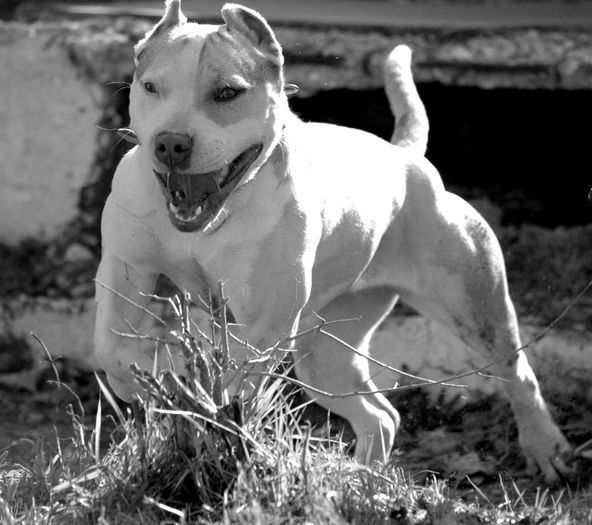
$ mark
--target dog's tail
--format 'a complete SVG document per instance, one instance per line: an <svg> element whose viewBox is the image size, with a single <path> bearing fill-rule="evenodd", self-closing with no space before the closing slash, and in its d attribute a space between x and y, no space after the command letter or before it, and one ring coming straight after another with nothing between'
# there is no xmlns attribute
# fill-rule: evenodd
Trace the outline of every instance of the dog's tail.
<svg viewBox="0 0 592 525"><path fill-rule="evenodd" d="M391 140L392 144L415 149L423 155L427 147L429 124L426 111L417 91L413 78L411 67L411 58L412 54L410 48L404 45L398 45L387 57L384 67L384 77L385 89L395 120L395 128Z"/></svg>

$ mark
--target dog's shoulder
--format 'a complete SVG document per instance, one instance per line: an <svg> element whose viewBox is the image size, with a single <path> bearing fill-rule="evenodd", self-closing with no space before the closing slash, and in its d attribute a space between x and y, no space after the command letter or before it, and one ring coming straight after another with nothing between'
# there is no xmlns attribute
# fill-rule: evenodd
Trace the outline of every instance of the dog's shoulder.
<svg viewBox="0 0 592 525"><path fill-rule="evenodd" d="M115 172L112 183L111 193L108 199L108 205L118 209L120 213L131 218L144 219L148 216L154 214L157 208L155 199L158 195L158 186L151 169L140 154L138 145L129 151L121 160Z"/></svg>
<svg viewBox="0 0 592 525"><path fill-rule="evenodd" d="M130 250L135 251L150 251L153 244L154 231L161 222L157 216L159 208L155 203L155 196L154 189L159 189L155 183L153 174L143 166L136 147L129 151L121 160L115 172L110 193L104 207L101 224L101 232L104 247L126 252Z"/></svg>

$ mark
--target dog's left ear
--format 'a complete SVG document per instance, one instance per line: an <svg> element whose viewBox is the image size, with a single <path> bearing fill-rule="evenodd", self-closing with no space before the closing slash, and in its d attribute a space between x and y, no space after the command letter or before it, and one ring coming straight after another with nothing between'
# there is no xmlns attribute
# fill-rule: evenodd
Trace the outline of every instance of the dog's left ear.
<svg viewBox="0 0 592 525"><path fill-rule="evenodd" d="M264 18L257 12L253 10L237 4L225 4L221 11L221 15L227 27L229 32L241 34L247 38L259 49L280 65L284 62L281 48L272 30Z"/></svg>

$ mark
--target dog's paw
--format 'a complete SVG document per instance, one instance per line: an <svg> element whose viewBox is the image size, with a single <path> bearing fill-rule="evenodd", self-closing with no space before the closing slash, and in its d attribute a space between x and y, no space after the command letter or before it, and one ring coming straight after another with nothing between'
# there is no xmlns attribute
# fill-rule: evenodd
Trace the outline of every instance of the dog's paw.
<svg viewBox="0 0 592 525"><path fill-rule="evenodd" d="M575 474L575 457L571 446L558 428L552 422L543 429L525 429L520 432L520 443L527 462L528 472L534 474L539 469L548 485L554 485L562 481L569 481Z"/></svg>

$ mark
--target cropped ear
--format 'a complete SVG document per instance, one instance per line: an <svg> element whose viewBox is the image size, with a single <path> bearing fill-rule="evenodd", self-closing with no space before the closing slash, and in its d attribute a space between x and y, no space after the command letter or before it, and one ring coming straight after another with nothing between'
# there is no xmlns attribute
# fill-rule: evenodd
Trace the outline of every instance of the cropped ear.
<svg viewBox="0 0 592 525"><path fill-rule="evenodd" d="M247 38L253 45L280 65L284 62L281 48L272 30L266 21L258 12L240 5L228 3L224 5L220 12L229 32L241 34Z"/></svg>
<svg viewBox="0 0 592 525"><path fill-rule="evenodd" d="M165 12L162 18L151 30L147 32L145 36L135 47L136 57L138 57L150 40L154 39L172 29L186 23L187 19L181 10L181 0L165 0Z"/></svg>

